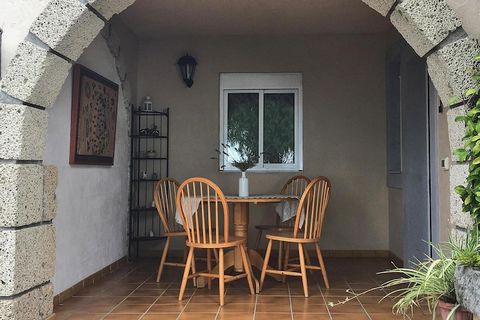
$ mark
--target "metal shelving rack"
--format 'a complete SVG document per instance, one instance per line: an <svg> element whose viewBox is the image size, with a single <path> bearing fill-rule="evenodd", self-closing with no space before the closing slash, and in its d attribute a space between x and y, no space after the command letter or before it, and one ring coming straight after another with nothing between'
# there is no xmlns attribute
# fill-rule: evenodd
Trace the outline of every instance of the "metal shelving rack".
<svg viewBox="0 0 480 320"><path fill-rule="evenodd" d="M129 231L129 257L138 257L140 250L140 243L148 241L157 241L165 238L160 220L156 209L153 205L153 193L156 183L160 179L168 176L169 168L169 108L159 111L141 111L132 109L131 120L130 189L130 208ZM146 154L146 150L156 150L156 155L151 157ZM152 129L156 130L153 134L142 129ZM146 171L146 177L142 174Z"/></svg>

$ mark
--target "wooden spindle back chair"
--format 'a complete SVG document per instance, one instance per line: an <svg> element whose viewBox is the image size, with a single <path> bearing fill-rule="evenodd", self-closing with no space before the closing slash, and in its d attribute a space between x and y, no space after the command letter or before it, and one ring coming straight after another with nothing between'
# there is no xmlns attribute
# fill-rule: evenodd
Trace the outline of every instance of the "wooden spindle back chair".
<svg viewBox="0 0 480 320"><path fill-rule="evenodd" d="M306 270L321 270L326 287L329 288L328 278L319 244L325 213L331 192L331 183L326 177L316 177L307 186L299 202L296 214L294 227L292 231L274 232L267 234L268 243L261 275L260 284L261 289L266 273L288 276L301 276L303 284L305 298L308 297L308 287ZM283 267L283 270L268 269L268 265L273 241L277 241L288 244ZM319 266L313 265L307 260L308 264L305 263L306 251L306 245L313 244L316 250ZM288 259L290 247L290 244L297 244L298 248L299 264L290 263ZM300 272L296 271L300 268Z"/></svg>
<svg viewBox="0 0 480 320"><path fill-rule="evenodd" d="M186 231L188 240L186 244L189 248L188 256L180 290L179 300L183 299L184 292L188 279L195 278L200 276L208 278L208 287L211 288L211 278L219 278L219 289L220 305L224 305L224 283L247 277L248 282L251 293L254 294L253 283L250 264L245 249L246 239L239 239L229 235L229 209L223 193L219 187L211 181L205 178L196 177L188 179L181 184L177 194L176 203ZM224 274L224 249L238 247L241 252L243 265L246 272L235 276L229 276ZM194 249L207 249L207 270L203 272L197 272L192 269L193 274L190 275L190 267L196 266L191 263L194 253ZM211 262L211 250L219 249L219 274L212 273Z"/></svg>
<svg viewBox="0 0 480 320"><path fill-rule="evenodd" d="M283 186L281 190L281 194L297 196L300 199L305 189L310 182L309 178L303 175L297 175L290 178ZM282 222L280 217L276 214L276 224L264 225L257 225L256 228L258 230L257 235L256 244L256 248L258 251L263 232L267 230L272 231L274 230L277 231L285 229L293 229L295 219L290 219L286 221Z"/></svg>
<svg viewBox="0 0 480 320"><path fill-rule="evenodd" d="M155 185L154 196L155 205L161 221L167 238L163 251L157 275L157 282L159 282L163 272L164 266L183 267L186 265L184 263L170 262L166 261L170 244L173 238L178 237L182 237L182 241L186 237L186 233L183 228L183 226L177 223L175 218L176 212L176 198L179 185L178 181L172 178L163 178Z"/></svg>

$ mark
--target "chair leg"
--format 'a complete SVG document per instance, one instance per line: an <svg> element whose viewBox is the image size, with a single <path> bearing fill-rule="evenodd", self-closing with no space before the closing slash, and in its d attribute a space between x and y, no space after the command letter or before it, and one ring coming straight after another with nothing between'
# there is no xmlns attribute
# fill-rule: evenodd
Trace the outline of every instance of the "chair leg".
<svg viewBox="0 0 480 320"><path fill-rule="evenodd" d="M306 264L306 265L310 266L312 265L308 251L307 245L305 245L307 244L303 245L304 253ZM311 270L308 270L310 274L313 274L313 270L309 269Z"/></svg>
<svg viewBox="0 0 480 320"><path fill-rule="evenodd" d="M283 252L283 242L279 241L278 252L278 270L282 270L282 266Z"/></svg>
<svg viewBox="0 0 480 320"><path fill-rule="evenodd" d="M247 279L250 291L250 292L253 296L255 293L254 287L253 285L252 274L251 265L246 253L246 251L244 245L239 245L240 249L244 268L247 275Z"/></svg>
<svg viewBox="0 0 480 320"><path fill-rule="evenodd" d="M283 266L283 270L284 270L288 269L289 255L290 249L290 245L289 243L285 243L285 253ZM285 283L286 279L286 277L284 274L282 281L283 282Z"/></svg>
<svg viewBox="0 0 480 320"><path fill-rule="evenodd" d="M305 264L305 259L304 254L303 247L301 243L299 243L298 246L299 257L300 263L300 267L302 276L302 280L304 292L305 297L308 297L308 285L306 269Z"/></svg>
<svg viewBox="0 0 480 320"><path fill-rule="evenodd" d="M323 278L326 288L329 289L330 287L328 279L327 273L321 252L320 247L317 242L316 244L315 242L316 251L318 260L320 265Z"/></svg>
<svg viewBox="0 0 480 320"><path fill-rule="evenodd" d="M220 250L219 248L219 290L220 306L223 306L224 304L224 280L225 282L224 273L224 251L222 247Z"/></svg>
<svg viewBox="0 0 480 320"><path fill-rule="evenodd" d="M187 246L185 244L184 251L183 261L185 264L188 254L189 251Z"/></svg>
<svg viewBox="0 0 480 320"><path fill-rule="evenodd" d="M189 252L187 257L187 261L186 262L183 276L180 289L179 296L178 300L181 301L183 298L187 282L190 271L192 258L193 258L193 248L189 248Z"/></svg>
<svg viewBox="0 0 480 320"><path fill-rule="evenodd" d="M195 274L196 272L195 255L193 251L192 253L192 260L191 262L192 274ZM196 277L194 277L192 278L194 287L196 287Z"/></svg>
<svg viewBox="0 0 480 320"><path fill-rule="evenodd" d="M266 271L267 270L271 252L272 245L272 241L274 241L270 239L267 246L265 257L261 273L260 284L259 283L260 290L261 292L263 285L265 279Z"/></svg>
<svg viewBox="0 0 480 320"><path fill-rule="evenodd" d="M207 249L207 269L208 273L211 273L212 269L211 258L211 250L213 249ZM208 289L211 289L211 279L209 276L207 279L208 287Z"/></svg>
<svg viewBox="0 0 480 320"><path fill-rule="evenodd" d="M165 261L166 261L167 256L170 243L170 237L167 237L167 238L163 251L159 267L156 280L157 284L159 282L163 271Z"/></svg>
<svg viewBox="0 0 480 320"><path fill-rule="evenodd" d="M257 237L255 245L255 250L258 251L260 246L262 236L263 232L262 230L258 230L257 235Z"/></svg>

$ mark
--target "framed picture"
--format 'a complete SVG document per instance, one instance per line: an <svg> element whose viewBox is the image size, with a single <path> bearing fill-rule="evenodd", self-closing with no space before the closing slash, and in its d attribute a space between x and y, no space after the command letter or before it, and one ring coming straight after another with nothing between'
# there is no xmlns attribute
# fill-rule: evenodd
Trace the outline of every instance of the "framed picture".
<svg viewBox="0 0 480 320"><path fill-rule="evenodd" d="M72 104L71 121L70 150L70 164L103 165L113 165L114 161L116 126L118 102L118 85L89 69L79 64L75 64L73 70Z"/></svg>

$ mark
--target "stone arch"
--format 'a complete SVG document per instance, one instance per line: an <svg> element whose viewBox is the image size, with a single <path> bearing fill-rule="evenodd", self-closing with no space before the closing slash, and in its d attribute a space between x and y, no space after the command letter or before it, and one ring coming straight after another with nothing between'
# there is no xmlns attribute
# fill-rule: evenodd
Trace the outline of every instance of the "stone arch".
<svg viewBox="0 0 480 320"><path fill-rule="evenodd" d="M43 166L42 160L47 134L47 109L52 105L64 82L72 65L114 14L120 13L136 0L51 0L43 11L34 21L26 38L19 46L7 69L0 86L0 244L0 313L12 319L31 319L48 318L52 312L53 289L50 280L54 275L55 232L51 222L56 213L55 194L57 180L55 168ZM429 73L444 103L452 96L460 94L472 84L468 73L473 57L480 49L477 41L469 37L462 29L462 24L445 0L362 0L368 5L390 20L419 56L426 57ZM452 220L459 224L468 224L468 219L461 212L461 201L453 194L453 186L464 181L467 171L466 165L454 163L451 170L451 206ZM462 128L452 120L464 109L448 110L450 146L454 149L461 144ZM125 75L117 45L112 41L109 45L117 62L117 69L128 105L130 95L130 85Z"/></svg>

